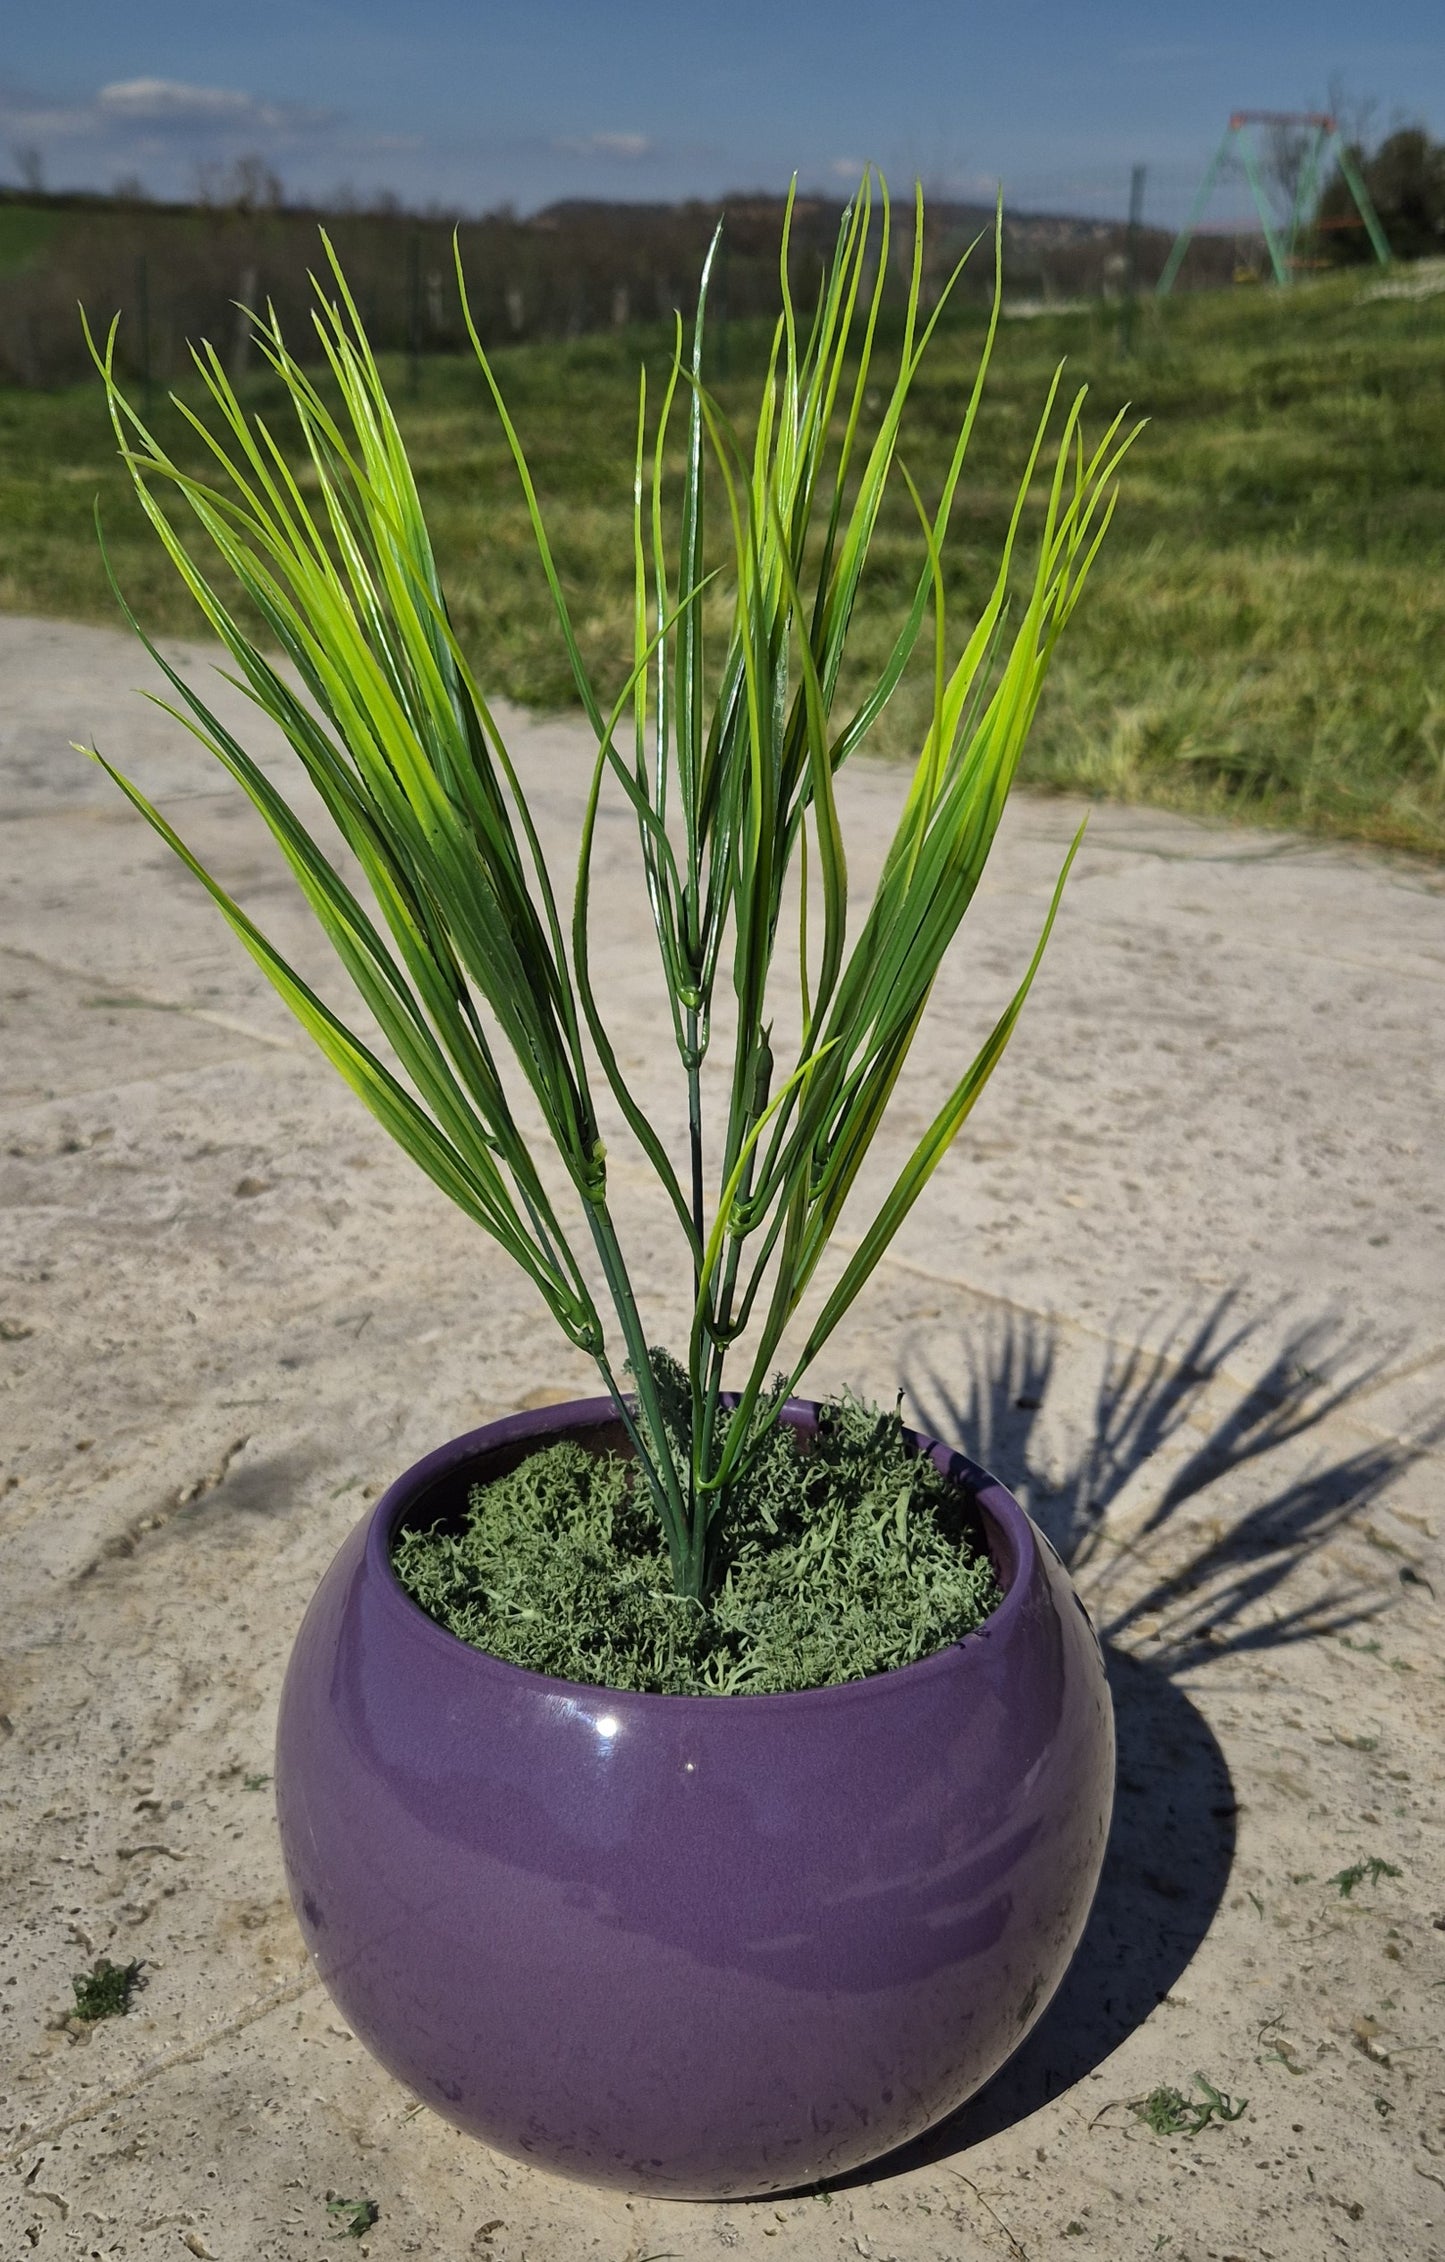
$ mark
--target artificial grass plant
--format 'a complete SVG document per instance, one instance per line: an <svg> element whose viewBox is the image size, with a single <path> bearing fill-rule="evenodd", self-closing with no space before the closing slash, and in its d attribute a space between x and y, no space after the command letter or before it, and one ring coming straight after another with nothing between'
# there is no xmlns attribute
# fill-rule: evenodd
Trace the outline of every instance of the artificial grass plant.
<svg viewBox="0 0 1445 2262"><path fill-rule="evenodd" d="M518 769L453 632L410 465L357 310L329 244L313 322L323 370L304 368L271 316L254 318L256 346L283 387L310 464L304 488L264 420L247 413L212 346L196 353L213 419L175 403L215 459L214 483L177 465L118 386L112 338L98 356L117 436L143 508L257 708L281 729L365 876L366 903L242 743L155 649L185 722L254 802L383 1039L379 1050L310 990L134 783L95 756L198 879L310 1035L399 1144L528 1274L569 1340L592 1356L625 1424L679 1596L697 1602L719 1584L734 1486L763 1449L779 1406L867 1280L997 1065L1039 964L1077 838L1017 992L906 1161L827 1293L813 1301L785 1375L773 1371L884 1115L942 962L979 882L1052 658L1106 531L1124 436L1118 417L1086 448L1079 395L1061 412L1056 374L1025 459L990 598L950 664L944 549L994 340L991 324L940 494L926 506L897 455L910 390L948 293L925 315L920 195L899 367L873 416L874 343L890 260L888 198L863 181L808 325L798 323L783 232L780 318L753 434L729 422L706 385L707 263L689 339L682 324L656 416L639 386L633 495L633 664L621 697L604 713L583 662L519 436L467 309L481 374L520 479L561 639L597 746L569 909L547 866ZM670 1153L624 1075L591 974L589 926L592 849L603 791L631 805L689 1123L685 1156ZM836 773L869 737L931 621L933 708L871 904L851 940ZM651 1347L612 1206L596 1096L602 1079L656 1176L694 1285L691 1335L678 1368ZM909 487L920 524L918 585L884 668L861 702L839 713L840 670L882 497L895 468ZM554 1199L515 1112L524 1088L563 1165L569 1200ZM702 1073L717 1018L732 1025L725 1106L709 1121ZM191 510L207 569L162 506L166 489ZM704 570L710 511L726 534L726 568ZM737 1390L724 1391L728 1352L749 1334ZM796 904L797 950L780 949L786 898ZM242 624L232 584L264 627L265 645ZM720 591L729 601L721 637L707 626ZM1024 534L1037 484L1042 524ZM290 661L304 698L269 653Z"/></svg>

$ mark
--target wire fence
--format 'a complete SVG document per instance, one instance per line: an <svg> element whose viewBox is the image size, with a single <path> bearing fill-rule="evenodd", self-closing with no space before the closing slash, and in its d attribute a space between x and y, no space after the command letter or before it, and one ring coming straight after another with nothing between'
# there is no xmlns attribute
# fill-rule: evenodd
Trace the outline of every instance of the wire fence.
<svg viewBox="0 0 1445 2262"><path fill-rule="evenodd" d="M311 276L325 259L319 229L330 234L377 350L407 354L416 375L427 356L463 351L466 337L455 272L451 218L226 207L166 207L97 198L30 200L0 194L0 383L49 389L82 380L90 369L77 309L102 330L120 314L118 358L128 380L151 390L184 378L192 341L208 338L237 376L255 359L250 326L238 308L273 306L292 338L310 321ZM474 317L487 346L540 337L569 337L690 315L718 207L699 203L679 206L562 205L527 220L502 214L455 227ZM1153 285L1168 253L1169 235L1140 225L1019 215L1005 223L1005 291L1039 305L1112 295ZM781 203L772 197L729 201L711 298L717 322L776 317ZM936 294L967 243L993 226L988 206L932 203L925 233L925 300ZM799 303L808 304L834 245L840 206L808 198L794 212L791 282ZM896 206L887 289L902 304L912 257L912 214ZM1232 247L1204 240L1193 257L1189 282L1228 282L1235 262ZM992 263L981 246L962 284L962 302L983 301L992 286Z"/></svg>

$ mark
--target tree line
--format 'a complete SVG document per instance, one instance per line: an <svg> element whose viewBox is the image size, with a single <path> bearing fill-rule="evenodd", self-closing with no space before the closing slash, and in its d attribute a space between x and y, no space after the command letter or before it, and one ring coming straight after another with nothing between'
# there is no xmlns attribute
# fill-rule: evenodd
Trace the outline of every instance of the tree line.
<svg viewBox="0 0 1445 2262"><path fill-rule="evenodd" d="M1407 126L1389 133L1371 153L1357 143L1351 150L1395 259L1409 261L1445 255L1445 142L1436 141L1422 126ZM1321 255L1334 265L1368 260L1372 250L1348 187L1337 169L1326 183L1316 214L1315 230Z"/></svg>

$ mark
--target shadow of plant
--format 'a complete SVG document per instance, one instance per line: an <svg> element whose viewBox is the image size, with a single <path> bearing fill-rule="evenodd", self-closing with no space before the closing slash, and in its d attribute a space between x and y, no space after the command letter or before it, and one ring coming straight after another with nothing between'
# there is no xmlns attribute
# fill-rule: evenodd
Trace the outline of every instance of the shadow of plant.
<svg viewBox="0 0 1445 2262"><path fill-rule="evenodd" d="M1111 1350L1095 1395L1091 1428L1062 1470L1041 1419L1058 1360L1058 1338L1047 1324L1014 1314L968 1348L959 1383L932 1366L909 1377L906 1391L917 1426L960 1446L1026 1497L1031 1512L1084 1585L1102 1635L1115 1710L1118 1762L1116 1803L1098 1892L1079 1950L1051 2006L1016 2054L978 2097L867 2178L941 2160L1017 2122L1092 2072L1166 1997L1197 1951L1224 1896L1234 1854L1236 1801L1227 1761L1210 1727L1177 1680L1204 1661L1337 1633L1380 1611L1379 1592L1330 1593L1312 1603L1261 1613L1299 1564L1377 1497L1422 1449L1387 1440L1324 1456L1225 1524L1212 1519L1178 1568L1139 1580L1142 1548L1206 1487L1300 1440L1376 1382L1384 1362L1362 1363L1351 1340L1327 1322L1297 1328L1249 1386L1231 1390L1226 1362L1245 1359L1262 1323L1236 1319L1231 1292L1199 1320L1182 1323L1161 1352ZM1144 1463L1189 1430L1200 1438L1125 1541L1107 1533L1108 1511ZM1144 1620L1152 1623L1149 1657L1134 1656L1126 1645Z"/></svg>
<svg viewBox="0 0 1445 2262"><path fill-rule="evenodd" d="M1226 1372L1229 1361L1244 1358L1265 1321L1236 1320L1231 1290L1199 1320L1182 1322L1159 1351L1110 1349L1096 1393L1090 1432L1063 1473L1050 1463L1040 1435L1041 1416L1057 1363L1057 1337L1048 1323L1012 1314L980 1344L971 1343L961 1386L930 1367L906 1385L921 1427L964 1448L1018 1491L1075 1576L1081 1575L1103 1639L1118 1643L1145 1620L1158 1620L1156 1665L1180 1673L1210 1656L1271 1648L1344 1630L1379 1611L1378 1596L1343 1592L1271 1615L1262 1623L1258 1612L1304 1560L1374 1501L1445 1428L1444 1423L1415 1446L1384 1438L1318 1463L1201 1538L1183 1564L1110 1607L1152 1540L1203 1490L1292 1444L1356 1400L1380 1378L1385 1361L1359 1362L1353 1341L1331 1321L1308 1323L1292 1331L1251 1384L1232 1390ZM1200 1439L1125 1541L1108 1534L1106 1519L1131 1477L1187 1432Z"/></svg>

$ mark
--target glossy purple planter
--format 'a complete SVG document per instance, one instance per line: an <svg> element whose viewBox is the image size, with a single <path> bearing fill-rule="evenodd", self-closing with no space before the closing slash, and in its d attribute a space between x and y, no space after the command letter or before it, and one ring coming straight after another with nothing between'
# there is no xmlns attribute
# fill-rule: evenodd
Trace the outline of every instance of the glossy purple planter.
<svg viewBox="0 0 1445 2262"><path fill-rule="evenodd" d="M390 1538L402 1518L431 1518L559 1432L610 1444L618 1433L610 1403L599 1399L517 1416L454 1441L406 1472L342 1546L310 1605L285 1676L275 1776L283 1848L296 1915L323 1980L348 2023L388 2069L441 2115L499 2149L561 2174L677 2198L736 2197L789 2189L857 2167L918 2135L978 2090L1014 2050L1054 1994L1084 1927L1102 1860L1113 1795L1112 1714L1097 1639L1059 1561L1008 1493L982 1470L925 1439L915 1441L974 1490L1006 1598L984 1626L957 1645L895 1673L796 1695L701 1698L629 1694L552 1680L478 1653L437 1626L402 1592L389 1563ZM814 1409L797 1403L789 1418L808 1428Z"/></svg>

